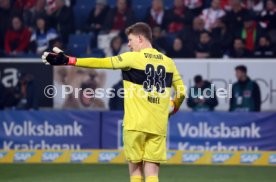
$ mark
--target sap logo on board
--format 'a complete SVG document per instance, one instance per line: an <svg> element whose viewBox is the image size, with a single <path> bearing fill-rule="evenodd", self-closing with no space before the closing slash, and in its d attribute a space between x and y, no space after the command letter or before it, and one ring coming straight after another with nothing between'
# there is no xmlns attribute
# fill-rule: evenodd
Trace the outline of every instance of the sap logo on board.
<svg viewBox="0 0 276 182"><path fill-rule="evenodd" d="M90 156L92 155L92 152L72 152L71 155L71 162L82 162Z"/></svg>
<svg viewBox="0 0 276 182"><path fill-rule="evenodd" d="M244 154L241 154L240 157L240 161L241 163L245 163L249 164L253 163L262 156L260 155L262 154L256 153L248 153Z"/></svg>
<svg viewBox="0 0 276 182"><path fill-rule="evenodd" d="M215 163L223 163L231 158L233 155L232 153L214 153L216 154L212 154L212 162Z"/></svg>
<svg viewBox="0 0 276 182"><path fill-rule="evenodd" d="M43 152L42 158L42 162L52 162L59 158L63 153L61 152Z"/></svg>
<svg viewBox="0 0 276 182"><path fill-rule="evenodd" d="M167 152L167 160L169 160L176 155L176 152Z"/></svg>
<svg viewBox="0 0 276 182"><path fill-rule="evenodd" d="M269 163L272 164L276 164L276 154L270 154L269 159Z"/></svg>
<svg viewBox="0 0 276 182"><path fill-rule="evenodd" d="M110 162L111 161L119 155L119 152L100 152L99 157L99 162Z"/></svg>
<svg viewBox="0 0 276 182"><path fill-rule="evenodd" d="M0 152L0 159L3 159L7 154L7 152Z"/></svg>
<svg viewBox="0 0 276 182"><path fill-rule="evenodd" d="M15 152L14 157L14 162L25 162L30 158L35 155L35 152Z"/></svg>
<svg viewBox="0 0 276 182"><path fill-rule="evenodd" d="M193 163L200 159L204 154L202 153L184 153L182 156L182 162L189 163Z"/></svg>

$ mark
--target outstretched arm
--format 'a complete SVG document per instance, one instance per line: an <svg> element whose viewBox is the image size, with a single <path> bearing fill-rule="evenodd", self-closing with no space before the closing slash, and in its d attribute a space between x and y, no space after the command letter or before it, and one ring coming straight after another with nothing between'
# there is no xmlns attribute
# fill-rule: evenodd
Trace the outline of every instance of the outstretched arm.
<svg viewBox="0 0 276 182"><path fill-rule="evenodd" d="M129 53L125 53L117 56L104 58L78 58L65 55L63 51L56 47L54 47L52 52L44 52L42 56L42 59L45 64L54 65L70 65L89 68L110 69L129 69L131 66L131 62L129 58L133 54Z"/></svg>

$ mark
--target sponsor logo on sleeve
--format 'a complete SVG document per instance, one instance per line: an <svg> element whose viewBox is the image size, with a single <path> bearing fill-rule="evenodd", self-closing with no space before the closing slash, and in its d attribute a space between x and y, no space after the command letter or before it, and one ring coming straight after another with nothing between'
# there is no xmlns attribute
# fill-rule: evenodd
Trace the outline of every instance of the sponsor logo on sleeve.
<svg viewBox="0 0 276 182"><path fill-rule="evenodd" d="M124 60L122 58L119 54L118 57L117 55L118 59L120 62Z"/></svg>

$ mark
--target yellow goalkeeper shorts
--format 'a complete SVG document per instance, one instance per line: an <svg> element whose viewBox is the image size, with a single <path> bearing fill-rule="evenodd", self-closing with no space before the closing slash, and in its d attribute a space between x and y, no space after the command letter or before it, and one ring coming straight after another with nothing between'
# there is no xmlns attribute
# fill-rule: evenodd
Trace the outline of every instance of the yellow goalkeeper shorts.
<svg viewBox="0 0 276 182"><path fill-rule="evenodd" d="M124 152L127 160L133 163L137 163L143 161L153 162L158 163L162 163L166 162L166 138L167 137L138 131L130 130L124 130L123 134L124 148Z"/></svg>

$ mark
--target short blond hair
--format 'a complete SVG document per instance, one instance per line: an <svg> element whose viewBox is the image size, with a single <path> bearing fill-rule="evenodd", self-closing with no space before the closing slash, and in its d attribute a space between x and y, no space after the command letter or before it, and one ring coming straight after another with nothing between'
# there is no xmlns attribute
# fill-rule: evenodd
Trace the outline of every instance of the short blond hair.
<svg viewBox="0 0 276 182"><path fill-rule="evenodd" d="M152 42L152 31L149 25L145 23L141 22L137 22L139 23L136 23L132 25L127 28L126 29L125 31L126 35L132 34L137 35L141 35L145 37L148 41Z"/></svg>

